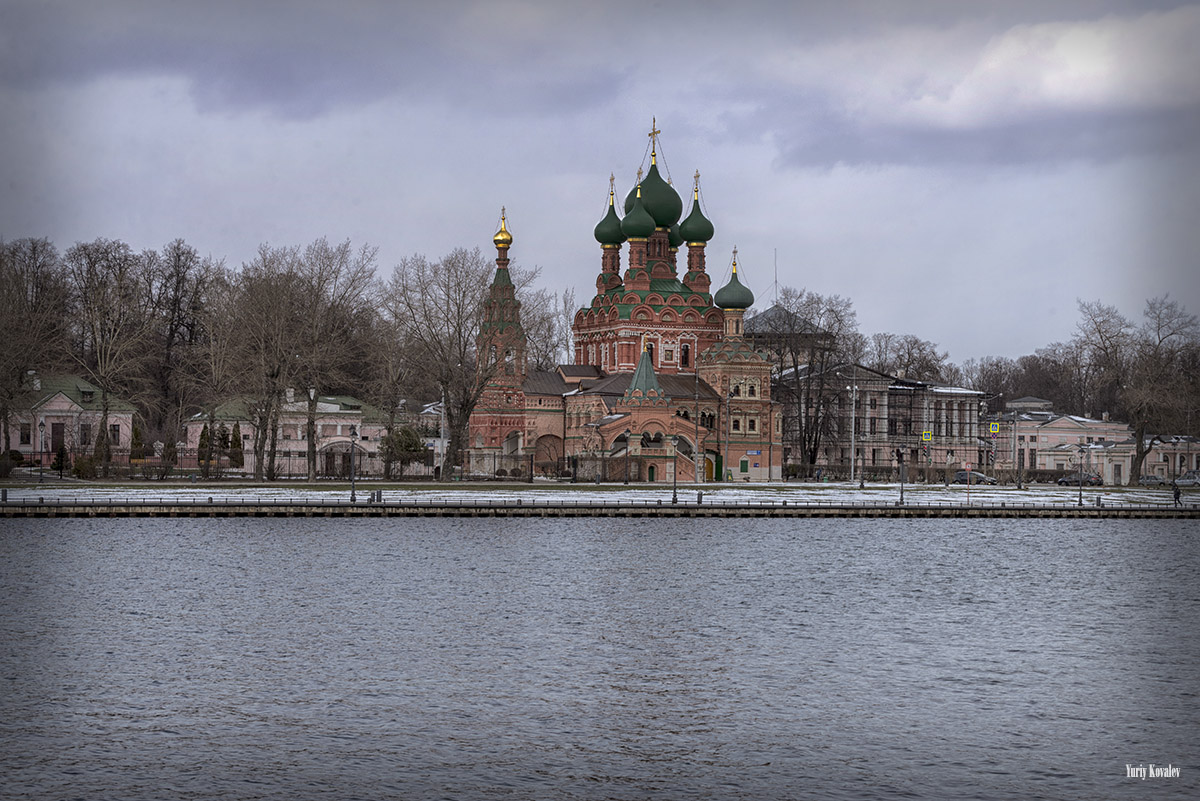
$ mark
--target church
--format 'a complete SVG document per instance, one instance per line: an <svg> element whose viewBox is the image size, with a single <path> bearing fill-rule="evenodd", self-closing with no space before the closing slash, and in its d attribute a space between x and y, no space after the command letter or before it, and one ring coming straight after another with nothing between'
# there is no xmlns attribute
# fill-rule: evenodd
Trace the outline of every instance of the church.
<svg viewBox="0 0 1200 801"><path fill-rule="evenodd" d="M770 481L782 478L782 410L771 398L771 365L744 336L743 319L755 296L739 279L736 248L729 282L712 294L705 253L715 228L701 210L699 172L695 174L690 212L683 218L683 201L659 170L657 129L651 128L649 170L641 170L618 215L611 176L607 213L593 230L601 252L595 293L589 306L578 310L573 321L574 363L549 371L527 370L519 304L508 269L513 240L504 215L493 241L498 254L477 345L482 393L468 424L468 468L473 474L570 476L577 480L652 482ZM685 263L680 264L679 247L687 246Z"/></svg>

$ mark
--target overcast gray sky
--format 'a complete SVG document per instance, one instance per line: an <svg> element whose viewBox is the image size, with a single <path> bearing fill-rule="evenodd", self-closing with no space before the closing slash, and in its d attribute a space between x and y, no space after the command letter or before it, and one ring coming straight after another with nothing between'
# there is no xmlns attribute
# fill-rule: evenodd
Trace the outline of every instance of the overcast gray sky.
<svg viewBox="0 0 1200 801"><path fill-rule="evenodd" d="M662 160L689 207L691 175L699 169L705 210L717 230L709 249L710 272L723 283L735 244L742 278L768 306L777 262L778 283L852 298L863 332L913 333L936 342L956 361L987 355L1018 356L1072 335L1078 298L1102 300L1138 317L1147 298L1167 293L1200 313L1200 4L1146 0L763 2L162 2L0 2L0 237L48 236L61 247L103 236L154 249L178 237L236 267L252 257L259 244L304 244L318 237L379 245L381 273L414 252L437 257L458 246L490 248L501 206L507 206L515 260L543 268L542 285L590 300L600 259L591 231L605 210L610 171L623 198L644 158L651 117L661 130Z"/></svg>

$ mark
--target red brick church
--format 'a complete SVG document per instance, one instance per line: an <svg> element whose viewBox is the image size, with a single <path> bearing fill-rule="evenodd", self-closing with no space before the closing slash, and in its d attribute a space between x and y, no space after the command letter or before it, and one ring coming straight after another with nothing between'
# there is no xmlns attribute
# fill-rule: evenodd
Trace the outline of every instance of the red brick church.
<svg viewBox="0 0 1200 801"><path fill-rule="evenodd" d="M639 176L618 217L611 178L607 214L594 229L601 251L596 293L589 306L576 312L574 323L574 363L547 372L527 370L520 308L508 270L511 238L504 216L493 240L497 250L496 267L478 343L480 365L496 366L469 421L470 471L542 473L608 481L665 482L778 480L781 476L781 409L770 397L771 365L743 338L743 318L755 295L739 281L736 248L730 281L712 295L705 251L715 229L702 210L697 172L689 214L681 220L684 205L673 187L660 176L657 160L657 130L651 130L650 168ZM678 251L684 243L688 249L681 278Z"/></svg>

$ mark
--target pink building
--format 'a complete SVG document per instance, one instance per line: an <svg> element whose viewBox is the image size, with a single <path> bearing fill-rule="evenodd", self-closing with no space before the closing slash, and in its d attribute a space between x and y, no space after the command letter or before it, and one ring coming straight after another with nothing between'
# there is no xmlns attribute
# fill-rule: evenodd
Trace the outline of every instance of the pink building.
<svg viewBox="0 0 1200 801"><path fill-rule="evenodd" d="M316 431L317 471L322 476L344 476L349 474L349 463L352 441L358 457L355 469L357 475L382 475L382 462L379 456L380 439L386 434L385 418L377 409L352 396L322 396L317 399ZM255 426L247 398L235 398L218 406L212 419L205 413L195 415L185 423L184 452L178 456L181 469L196 469L201 433L206 425L224 426L231 434L236 422L242 439L243 466L233 469L237 472L255 473ZM289 390L281 409L276 437L276 474L286 476L307 475L307 399ZM221 461L220 470L230 470L227 457Z"/></svg>
<svg viewBox="0 0 1200 801"><path fill-rule="evenodd" d="M61 450L66 452L69 464L80 455L92 455L102 423L103 393L99 388L79 376L69 375L54 375L40 376L33 372L27 377L20 405L8 420L8 439L5 450L18 450L27 462L49 466ZM134 406L122 399L111 394L108 398L107 432L113 461L126 462L132 437Z"/></svg>

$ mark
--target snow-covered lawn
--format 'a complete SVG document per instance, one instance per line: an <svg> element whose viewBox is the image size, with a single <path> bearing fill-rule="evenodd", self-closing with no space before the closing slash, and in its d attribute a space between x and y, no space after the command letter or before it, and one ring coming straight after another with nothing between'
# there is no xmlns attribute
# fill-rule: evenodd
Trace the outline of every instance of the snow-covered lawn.
<svg viewBox="0 0 1200 801"><path fill-rule="evenodd" d="M232 501L240 502L289 500L317 502L349 501L350 491L347 483L332 483L326 488L309 484L260 486L142 482L117 484L59 482L39 484L11 484L6 487L9 503L41 498L48 502L82 500L152 502L157 500ZM673 492L670 485L575 484L541 481L530 484L494 482L410 485L359 483L356 499L363 504L377 488L382 490L386 502L421 501L434 502L461 501L478 503L485 500L539 502L566 501L615 503L669 501ZM871 483L860 489L857 484L845 483L688 484L678 486L679 502L694 503L701 492L705 503L872 504L895 504L900 498L900 484ZM963 504L982 505L1076 505L1079 500L1079 488L1042 485L1017 489L1011 486L972 486L919 485L907 484L903 492L906 504ZM1084 505L1173 505L1171 488L1129 487L1084 487L1082 495ZM1200 491L1184 490L1183 503L1200 506Z"/></svg>

